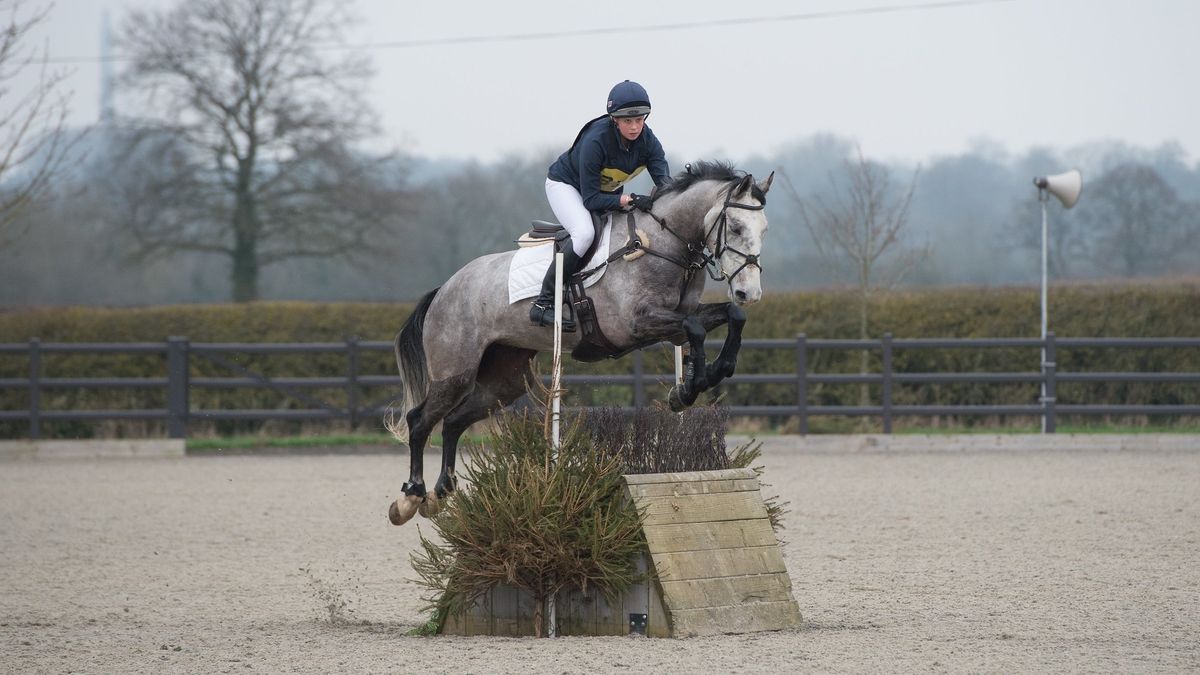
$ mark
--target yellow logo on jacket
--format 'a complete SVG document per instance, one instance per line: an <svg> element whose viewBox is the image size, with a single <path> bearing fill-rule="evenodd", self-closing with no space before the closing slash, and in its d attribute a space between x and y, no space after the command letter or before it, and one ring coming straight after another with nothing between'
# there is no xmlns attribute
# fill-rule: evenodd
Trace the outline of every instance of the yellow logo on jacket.
<svg viewBox="0 0 1200 675"><path fill-rule="evenodd" d="M637 167L632 173L626 173L618 169L612 168L605 168L600 171L600 190L604 192L614 192L619 189L627 182L635 177L645 170L645 165Z"/></svg>

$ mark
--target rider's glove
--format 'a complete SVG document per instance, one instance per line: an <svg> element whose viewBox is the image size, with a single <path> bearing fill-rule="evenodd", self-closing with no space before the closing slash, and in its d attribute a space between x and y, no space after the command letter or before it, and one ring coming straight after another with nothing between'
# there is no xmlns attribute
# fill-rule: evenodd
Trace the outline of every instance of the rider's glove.
<svg viewBox="0 0 1200 675"><path fill-rule="evenodd" d="M630 203L633 207L645 212L651 211L653 204L653 199L649 196L644 195L630 194L631 199Z"/></svg>

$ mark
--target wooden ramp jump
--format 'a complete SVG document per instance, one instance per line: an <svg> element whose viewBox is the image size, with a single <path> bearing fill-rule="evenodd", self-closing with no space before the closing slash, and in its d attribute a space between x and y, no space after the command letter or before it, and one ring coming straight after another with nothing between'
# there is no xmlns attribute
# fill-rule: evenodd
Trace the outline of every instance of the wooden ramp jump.
<svg viewBox="0 0 1200 675"><path fill-rule="evenodd" d="M692 636L771 630L799 626L801 618L784 561L767 513L755 472L751 468L731 470L625 476L630 496L645 516L644 529L649 555L666 620L664 626L651 615L646 631L651 635Z"/></svg>
<svg viewBox="0 0 1200 675"><path fill-rule="evenodd" d="M635 632L661 637L680 637L776 630L800 626L801 617L780 549L769 520L756 475L752 469L625 475L628 496L645 516L644 530L647 546L645 565L651 579L630 589L614 607L602 595L573 592L560 595L556 607L559 635L620 635ZM533 635L533 599L526 593L502 586L493 589L463 615L448 617L442 632L469 635Z"/></svg>

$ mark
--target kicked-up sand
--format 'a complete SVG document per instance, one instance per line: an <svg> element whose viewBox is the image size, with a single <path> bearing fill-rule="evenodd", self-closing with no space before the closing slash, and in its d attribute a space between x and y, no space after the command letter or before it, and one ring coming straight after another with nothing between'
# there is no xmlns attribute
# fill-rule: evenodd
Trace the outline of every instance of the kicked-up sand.
<svg viewBox="0 0 1200 675"><path fill-rule="evenodd" d="M979 449L956 453L799 452L784 439L773 439L764 456L766 492L790 501L784 555L805 622L800 630L696 639L411 637L407 633L428 619L408 559L427 523L419 518L399 529L387 523L387 508L408 471L405 455L258 456L1 462L0 467L0 673L509 672L514 673L888 671L1057 672L1200 672L1200 452L1019 452Z"/></svg>

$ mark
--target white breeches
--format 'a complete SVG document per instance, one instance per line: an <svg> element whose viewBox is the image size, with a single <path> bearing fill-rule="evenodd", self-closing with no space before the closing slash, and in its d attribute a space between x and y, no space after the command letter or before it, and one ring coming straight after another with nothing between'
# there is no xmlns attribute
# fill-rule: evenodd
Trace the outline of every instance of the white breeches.
<svg viewBox="0 0 1200 675"><path fill-rule="evenodd" d="M590 212L584 205L580 192L570 185L547 178L545 188L549 203L558 221L571 236L573 251L581 257L591 245L594 238L594 228Z"/></svg>

